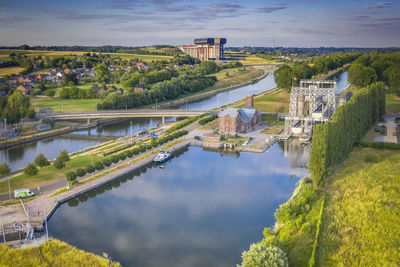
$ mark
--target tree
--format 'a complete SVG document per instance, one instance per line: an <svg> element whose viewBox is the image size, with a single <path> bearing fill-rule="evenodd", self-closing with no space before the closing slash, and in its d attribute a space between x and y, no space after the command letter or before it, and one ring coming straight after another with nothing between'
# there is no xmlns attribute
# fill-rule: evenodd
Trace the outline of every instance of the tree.
<svg viewBox="0 0 400 267"><path fill-rule="evenodd" d="M50 165L50 163L48 159L41 153L37 155L34 161L34 164L40 167L42 167Z"/></svg>
<svg viewBox="0 0 400 267"><path fill-rule="evenodd" d="M74 183L76 181L77 175L75 172L71 171L71 172L66 173L66 177L69 182Z"/></svg>
<svg viewBox="0 0 400 267"><path fill-rule="evenodd" d="M66 149L62 150L61 149L59 156L56 158L60 158L59 159L64 162L70 161L70 159L68 153Z"/></svg>
<svg viewBox="0 0 400 267"><path fill-rule="evenodd" d="M53 163L53 166L58 169L61 169L65 167L65 163L66 162L62 161L58 156Z"/></svg>
<svg viewBox="0 0 400 267"><path fill-rule="evenodd" d="M65 73L63 74L62 79L62 85L64 85L64 86L69 84L72 83L75 85L79 84L78 83L78 81L77 74L72 72L67 74Z"/></svg>
<svg viewBox="0 0 400 267"><path fill-rule="evenodd" d="M93 69L96 73L97 80L100 82L109 83L111 80L112 76L110 72L106 66L104 65L106 64L100 64L93 68Z"/></svg>
<svg viewBox="0 0 400 267"><path fill-rule="evenodd" d="M242 254L242 263L241 267L288 267L288 260L286 255L280 248L272 246L267 246L262 243L256 244L251 244L249 251L244 251Z"/></svg>
<svg viewBox="0 0 400 267"><path fill-rule="evenodd" d="M2 162L4 163L0 164L0 175L5 175L10 173L10 169L7 163L6 162Z"/></svg>
<svg viewBox="0 0 400 267"><path fill-rule="evenodd" d="M15 91L12 95L8 97L6 106L2 114L2 119L7 118L7 122L12 123L19 122L21 119L25 117L26 113L29 108L29 98L25 96L20 92L19 91Z"/></svg>
<svg viewBox="0 0 400 267"><path fill-rule="evenodd" d="M37 174L38 173L38 169L37 168L34 164L30 163L24 168L24 173L30 176L33 176Z"/></svg>
<svg viewBox="0 0 400 267"><path fill-rule="evenodd" d="M293 74L293 70L287 65L281 65L274 73L274 79L278 87L283 88L290 92L292 84Z"/></svg>

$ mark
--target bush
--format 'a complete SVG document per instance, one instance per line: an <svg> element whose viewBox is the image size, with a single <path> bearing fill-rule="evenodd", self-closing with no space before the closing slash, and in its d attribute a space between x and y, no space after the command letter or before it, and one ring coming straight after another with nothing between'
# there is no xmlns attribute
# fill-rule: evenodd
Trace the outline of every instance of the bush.
<svg viewBox="0 0 400 267"><path fill-rule="evenodd" d="M142 153L146 151L146 146L145 145L141 145L139 148L140 153Z"/></svg>
<svg viewBox="0 0 400 267"><path fill-rule="evenodd" d="M53 166L58 169L61 169L65 167L65 164L63 160L59 157L58 156L54 162L53 161Z"/></svg>
<svg viewBox="0 0 400 267"><path fill-rule="evenodd" d="M72 171L67 173L66 172L66 177L68 181L72 183L76 181L77 175L77 173Z"/></svg>
<svg viewBox="0 0 400 267"><path fill-rule="evenodd" d="M95 165L96 170L100 170L104 169L104 164L101 162L96 162Z"/></svg>
<svg viewBox="0 0 400 267"><path fill-rule="evenodd" d="M50 97L54 97L55 93L55 90L49 89L48 89L43 93L47 96Z"/></svg>
<svg viewBox="0 0 400 267"><path fill-rule="evenodd" d="M207 123L212 121L214 120L219 116L216 114L209 116L198 121L200 122L197 122L201 125L203 125L207 124Z"/></svg>
<svg viewBox="0 0 400 267"><path fill-rule="evenodd" d="M126 152L126 156L129 158L133 157L134 153L133 150L129 150L127 151Z"/></svg>
<svg viewBox="0 0 400 267"><path fill-rule="evenodd" d="M272 246L267 246L261 243L256 244L251 244L249 251L244 251L242 254L242 263L241 267L265 267L269 266L284 267L288 267L288 260L286 254L280 248Z"/></svg>
<svg viewBox="0 0 400 267"><path fill-rule="evenodd" d="M140 149L138 148L134 148L133 150L133 154L136 155L138 155L140 153Z"/></svg>
<svg viewBox="0 0 400 267"><path fill-rule="evenodd" d="M94 170L96 170L94 165L90 164L91 165L88 165L86 169L88 173L92 173L96 171Z"/></svg>
<svg viewBox="0 0 400 267"><path fill-rule="evenodd" d="M41 153L37 155L34 161L34 164L40 167L42 167L50 165L50 163L48 159Z"/></svg>
<svg viewBox="0 0 400 267"><path fill-rule="evenodd" d="M111 166L112 163L110 159L106 158L103 159L103 164L107 167Z"/></svg>
<svg viewBox="0 0 400 267"><path fill-rule="evenodd" d="M5 175L10 173L10 169L7 163L5 162L3 162L0 166L0 175Z"/></svg>
<svg viewBox="0 0 400 267"><path fill-rule="evenodd" d="M123 153L122 153L118 155L120 160L122 160L122 161L126 159L126 155Z"/></svg>
<svg viewBox="0 0 400 267"><path fill-rule="evenodd" d="M61 161L65 162L70 161L70 159L68 153L66 149L62 150L61 150L59 155L58 158L60 158Z"/></svg>
<svg viewBox="0 0 400 267"><path fill-rule="evenodd" d="M111 160L113 163L117 163L119 160L119 156L117 155L113 155L111 156Z"/></svg>
<svg viewBox="0 0 400 267"><path fill-rule="evenodd" d="M38 169L37 168L34 164L30 163L24 168L24 173L30 176L36 175L38 173Z"/></svg>
<svg viewBox="0 0 400 267"><path fill-rule="evenodd" d="M86 174L87 170L83 168L78 168L76 172L76 174L80 177L82 177Z"/></svg>
<svg viewBox="0 0 400 267"><path fill-rule="evenodd" d="M371 152L367 154L366 154L364 158L364 161L367 163L376 163L380 161L380 156L376 153Z"/></svg>

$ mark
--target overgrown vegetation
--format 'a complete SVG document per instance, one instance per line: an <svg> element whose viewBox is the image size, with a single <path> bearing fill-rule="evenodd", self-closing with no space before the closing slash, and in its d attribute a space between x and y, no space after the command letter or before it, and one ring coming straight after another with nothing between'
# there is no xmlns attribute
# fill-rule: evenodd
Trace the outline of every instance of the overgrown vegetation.
<svg viewBox="0 0 400 267"><path fill-rule="evenodd" d="M64 242L53 239L48 240L50 241L45 242L39 246L35 246L26 248L11 249L8 244L0 245L0 266L13 266L17 267L21 266L102 266L106 267L113 266L120 266L120 264L109 259L107 255L103 253L103 257L80 250Z"/></svg>

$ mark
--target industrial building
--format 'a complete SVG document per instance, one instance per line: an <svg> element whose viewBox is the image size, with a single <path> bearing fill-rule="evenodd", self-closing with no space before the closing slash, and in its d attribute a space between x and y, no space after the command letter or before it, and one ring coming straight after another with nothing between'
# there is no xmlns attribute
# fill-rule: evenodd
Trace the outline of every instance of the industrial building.
<svg viewBox="0 0 400 267"><path fill-rule="evenodd" d="M223 45L226 44L226 38L202 38L194 40L194 45L182 46L177 47L186 54L190 55L192 57L200 59L201 61L210 60L219 60L224 58L224 52Z"/></svg>
<svg viewBox="0 0 400 267"><path fill-rule="evenodd" d="M286 139L292 136L297 136L300 140L305 141L311 139L313 126L324 122L330 120L337 108L347 102L351 96L351 92L345 91L337 93L336 81L316 80L301 80L299 87L292 87L291 91L290 100L289 115L285 120L285 129L281 138Z"/></svg>

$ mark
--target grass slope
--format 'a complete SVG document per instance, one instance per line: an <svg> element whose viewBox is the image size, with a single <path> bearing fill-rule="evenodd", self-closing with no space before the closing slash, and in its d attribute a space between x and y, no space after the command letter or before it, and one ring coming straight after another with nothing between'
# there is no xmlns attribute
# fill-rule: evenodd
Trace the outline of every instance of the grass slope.
<svg viewBox="0 0 400 267"><path fill-rule="evenodd" d="M103 267L112 266L120 266L120 263L112 262L106 258L80 250L64 242L55 239L51 239L36 247L23 248L15 249L11 249L7 244L0 246L0 266L12 266L16 267L23 266L105 266Z"/></svg>
<svg viewBox="0 0 400 267"><path fill-rule="evenodd" d="M400 113L400 97L393 94L386 94L386 114L393 114Z"/></svg>
<svg viewBox="0 0 400 267"><path fill-rule="evenodd" d="M400 260L400 175L400 151L378 150L370 148L356 148L350 155L338 172L328 181L326 207L323 214L319 245L317 256L317 266L400 266ZM381 161L376 163L365 163L364 158L367 153L379 154Z"/></svg>

